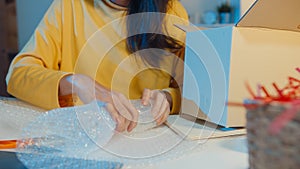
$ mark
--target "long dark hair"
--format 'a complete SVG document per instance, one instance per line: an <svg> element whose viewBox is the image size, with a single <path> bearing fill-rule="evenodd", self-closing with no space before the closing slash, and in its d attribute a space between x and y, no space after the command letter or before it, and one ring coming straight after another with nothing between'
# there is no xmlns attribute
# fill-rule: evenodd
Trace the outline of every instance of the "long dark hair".
<svg viewBox="0 0 300 169"><path fill-rule="evenodd" d="M127 15L135 16L133 17L128 16L127 23L127 31L129 35L127 39L127 47L129 51L133 53L140 50L144 49L155 48L167 50L173 53L177 53L183 46L176 40L165 34L168 30L165 30L164 17L164 13L167 13L168 8L172 0L130 0L128 7ZM152 66L158 66L159 60L155 55L151 54L142 56L142 59ZM131 15L133 14L138 14L136 15Z"/></svg>

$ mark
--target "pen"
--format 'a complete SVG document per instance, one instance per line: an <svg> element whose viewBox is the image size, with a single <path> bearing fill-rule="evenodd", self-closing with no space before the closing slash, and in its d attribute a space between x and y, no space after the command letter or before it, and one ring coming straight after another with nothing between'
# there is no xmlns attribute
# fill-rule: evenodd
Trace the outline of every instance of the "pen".
<svg viewBox="0 0 300 169"><path fill-rule="evenodd" d="M164 124L166 126L172 131L183 139L184 139L188 140L189 138L188 139L187 134L185 134L179 130L174 127L172 127L172 125L166 121L162 124Z"/></svg>
<svg viewBox="0 0 300 169"><path fill-rule="evenodd" d="M17 147L17 140L0 140L0 149L13 149Z"/></svg>
<svg viewBox="0 0 300 169"><path fill-rule="evenodd" d="M29 138L31 139L15 140L0 140L0 150L3 149L14 149L18 147L24 147L28 145L34 145L32 144L36 143L37 140L35 139Z"/></svg>

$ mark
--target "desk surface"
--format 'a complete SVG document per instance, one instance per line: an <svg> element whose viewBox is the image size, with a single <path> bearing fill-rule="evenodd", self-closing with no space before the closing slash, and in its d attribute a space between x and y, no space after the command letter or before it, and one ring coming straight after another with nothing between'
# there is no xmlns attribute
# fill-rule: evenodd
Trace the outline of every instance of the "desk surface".
<svg viewBox="0 0 300 169"><path fill-rule="evenodd" d="M143 168L149 169L182 168L196 169L201 168L209 168L213 169L217 168L228 169L244 169L248 168L248 162L247 141L245 136L233 136L235 137L230 137L214 139L210 139L205 142L200 144L192 150L184 154L180 157L173 159L168 160L154 164L150 166L143 166ZM1 118L0 121L0 135L1 139L17 137L19 131L12 127L8 125L6 121ZM133 169L137 168L141 168L141 166L124 166L123 168Z"/></svg>

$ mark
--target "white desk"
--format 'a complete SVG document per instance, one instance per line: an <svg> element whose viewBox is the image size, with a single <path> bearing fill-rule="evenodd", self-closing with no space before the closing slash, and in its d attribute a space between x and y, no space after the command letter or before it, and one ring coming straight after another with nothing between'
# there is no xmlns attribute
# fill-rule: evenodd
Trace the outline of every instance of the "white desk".
<svg viewBox="0 0 300 169"><path fill-rule="evenodd" d="M194 148L194 149L178 158L172 159L149 166L145 166L144 168L149 169L163 169L170 168L174 169L178 168L179 169L183 168L192 169L206 168L211 169L220 169L218 168L227 169L244 169L248 168L248 158L246 136L236 136L234 137L230 137L214 139L210 139L206 142ZM0 118L0 139L11 138L17 137L21 132L10 126ZM141 166L124 166L125 169L129 169L141 168Z"/></svg>
<svg viewBox="0 0 300 169"><path fill-rule="evenodd" d="M246 140L245 136L240 136L238 137L234 137L218 139L211 139L206 143L194 149L192 152L185 154L180 158L159 163L155 165L145 167L145 169L165 169L169 168L176 169L184 169L182 168L191 169L201 169L199 168L208 169L248 169L248 157L246 144ZM141 167L123 167L126 168L137 169Z"/></svg>

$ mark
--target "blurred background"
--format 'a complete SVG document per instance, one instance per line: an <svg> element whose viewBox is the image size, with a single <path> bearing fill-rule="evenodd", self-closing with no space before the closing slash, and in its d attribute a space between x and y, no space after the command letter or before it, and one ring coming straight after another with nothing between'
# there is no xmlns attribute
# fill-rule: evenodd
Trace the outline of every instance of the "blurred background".
<svg viewBox="0 0 300 169"><path fill-rule="evenodd" d="M6 92L5 76L6 76L8 67L11 61L14 57L22 48L26 43L30 37L46 11L53 0L0 0L0 76L0 96L9 96ZM192 23L198 26L211 28L230 25L234 25L247 10L255 0L180 0L187 10L191 23ZM220 14L225 11L225 16Z"/></svg>

